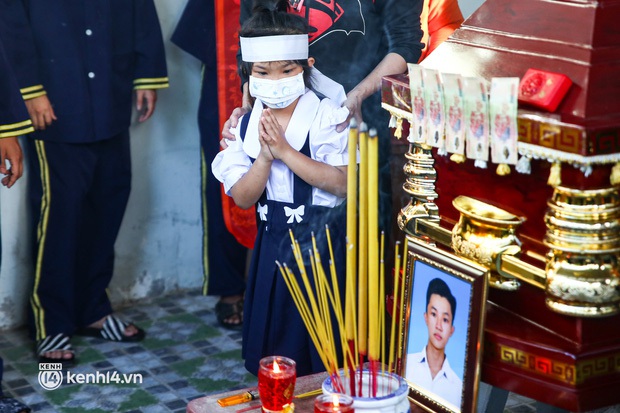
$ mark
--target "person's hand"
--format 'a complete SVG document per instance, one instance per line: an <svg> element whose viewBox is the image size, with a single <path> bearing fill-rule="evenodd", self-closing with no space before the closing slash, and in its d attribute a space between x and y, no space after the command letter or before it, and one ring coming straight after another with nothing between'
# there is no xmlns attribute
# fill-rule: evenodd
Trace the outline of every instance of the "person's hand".
<svg viewBox="0 0 620 413"><path fill-rule="evenodd" d="M18 141L17 137L0 138L0 173L5 175L0 181L6 188L11 188L16 181L23 175L23 157L21 148ZM9 164L9 168L6 167L7 160Z"/></svg>
<svg viewBox="0 0 620 413"><path fill-rule="evenodd" d="M35 130L43 130L57 119L52 106L47 95L43 95L30 99L24 101Z"/></svg>
<svg viewBox="0 0 620 413"><path fill-rule="evenodd" d="M234 109L230 116L228 120L224 123L222 131L222 138L220 141L220 146L225 150L228 146L225 140L236 140L234 134L230 132L230 128L236 128L238 125L239 119L245 114L250 111L244 107L239 107Z"/></svg>
<svg viewBox="0 0 620 413"><path fill-rule="evenodd" d="M264 109L259 124L259 139L262 149L267 149L269 154L274 159L282 159L286 150L290 149L291 147L287 140L283 129L270 109Z"/></svg>
<svg viewBox="0 0 620 413"><path fill-rule="evenodd" d="M136 89L136 108L140 115L138 119L139 122L143 122L149 119L153 113L155 109L157 98L157 92L152 89Z"/></svg>
<svg viewBox="0 0 620 413"><path fill-rule="evenodd" d="M344 122L341 123L336 126L336 131L339 133L345 130L349 124L352 117L356 117L355 118L359 126L363 120L361 110L363 100L362 95L353 90L347 95L347 98L342 106L349 108L349 114Z"/></svg>

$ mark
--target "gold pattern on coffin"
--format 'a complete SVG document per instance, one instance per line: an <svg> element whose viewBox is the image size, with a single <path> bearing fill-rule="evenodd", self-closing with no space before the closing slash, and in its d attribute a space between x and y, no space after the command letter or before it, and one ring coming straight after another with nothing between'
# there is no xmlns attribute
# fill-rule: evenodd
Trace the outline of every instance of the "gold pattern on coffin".
<svg viewBox="0 0 620 413"><path fill-rule="evenodd" d="M547 256L546 275L547 306L560 313L575 316L601 316L612 315L620 312L620 276L619 267L620 237L620 196L616 188L610 188L594 190L578 190L556 186L545 218L547 232L544 242L551 249Z"/></svg>
<svg viewBox="0 0 620 413"><path fill-rule="evenodd" d="M500 362L512 365L526 371L553 378L555 380L573 386L581 385L589 380L605 376L618 374L620 370L620 353L579 361L575 363L568 363L524 351L499 344L496 344L495 350L487 353L489 357L498 357ZM487 343L487 349L491 347Z"/></svg>

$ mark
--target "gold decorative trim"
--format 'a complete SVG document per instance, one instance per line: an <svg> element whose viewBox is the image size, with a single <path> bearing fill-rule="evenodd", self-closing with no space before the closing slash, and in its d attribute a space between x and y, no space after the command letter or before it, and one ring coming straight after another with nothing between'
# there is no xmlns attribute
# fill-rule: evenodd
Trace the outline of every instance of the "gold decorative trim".
<svg viewBox="0 0 620 413"><path fill-rule="evenodd" d="M502 363L514 366L526 371L539 375L553 378L557 381L573 386L581 385L587 381L606 376L620 373L620 352L606 356L593 358L588 359L574 363L569 363L542 356L500 344L493 345L498 354L493 354L493 350L487 353Z"/></svg>
<svg viewBox="0 0 620 413"><path fill-rule="evenodd" d="M535 159L539 159L546 160L551 163L556 162L562 162L570 164L586 172L587 168L597 164L610 164L620 162L620 153L604 155L584 156L578 154L563 152L563 151L523 142L518 142L518 151L521 156L526 156Z"/></svg>
<svg viewBox="0 0 620 413"><path fill-rule="evenodd" d="M411 112L408 112L402 109L383 103L381 105L383 109L387 110L390 114L391 115L398 119L404 119L410 122L413 120L413 116Z"/></svg>

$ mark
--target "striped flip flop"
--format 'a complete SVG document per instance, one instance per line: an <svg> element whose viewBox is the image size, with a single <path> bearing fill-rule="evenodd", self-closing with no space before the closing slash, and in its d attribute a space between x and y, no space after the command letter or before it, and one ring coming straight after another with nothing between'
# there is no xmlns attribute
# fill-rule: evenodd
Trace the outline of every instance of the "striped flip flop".
<svg viewBox="0 0 620 413"><path fill-rule="evenodd" d="M88 336L116 342L138 342L144 339L146 334L144 330L136 326L132 323L128 323L113 315L106 316L106 318L101 329L91 327L87 327L79 329L76 334L84 336ZM125 335L124 330L130 326L134 326L138 330L136 334L129 336Z"/></svg>
<svg viewBox="0 0 620 413"><path fill-rule="evenodd" d="M62 363L63 368L75 366L76 362L75 354L70 342L70 337L62 332L54 336L48 336L38 341L36 345L36 353L40 363ZM71 351L72 357L68 359L64 358L55 358L44 356L45 353L53 352L54 351Z"/></svg>

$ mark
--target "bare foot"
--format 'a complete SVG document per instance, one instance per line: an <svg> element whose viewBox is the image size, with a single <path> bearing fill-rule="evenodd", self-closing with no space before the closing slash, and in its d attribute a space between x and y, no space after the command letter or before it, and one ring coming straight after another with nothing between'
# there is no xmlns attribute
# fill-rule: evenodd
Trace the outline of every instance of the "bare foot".
<svg viewBox="0 0 620 413"><path fill-rule="evenodd" d="M224 323L231 325L240 325L243 321L243 314L242 312L239 314L234 314L230 317L223 319ZM239 302L243 300L243 295L234 295L232 296L224 296L220 297L220 302L227 304L234 304Z"/></svg>
<svg viewBox="0 0 620 413"><path fill-rule="evenodd" d="M68 360L73 359L74 355L73 351L69 350L54 350L56 351L51 351L40 354L44 357L46 357L51 359L62 360L60 359Z"/></svg>

